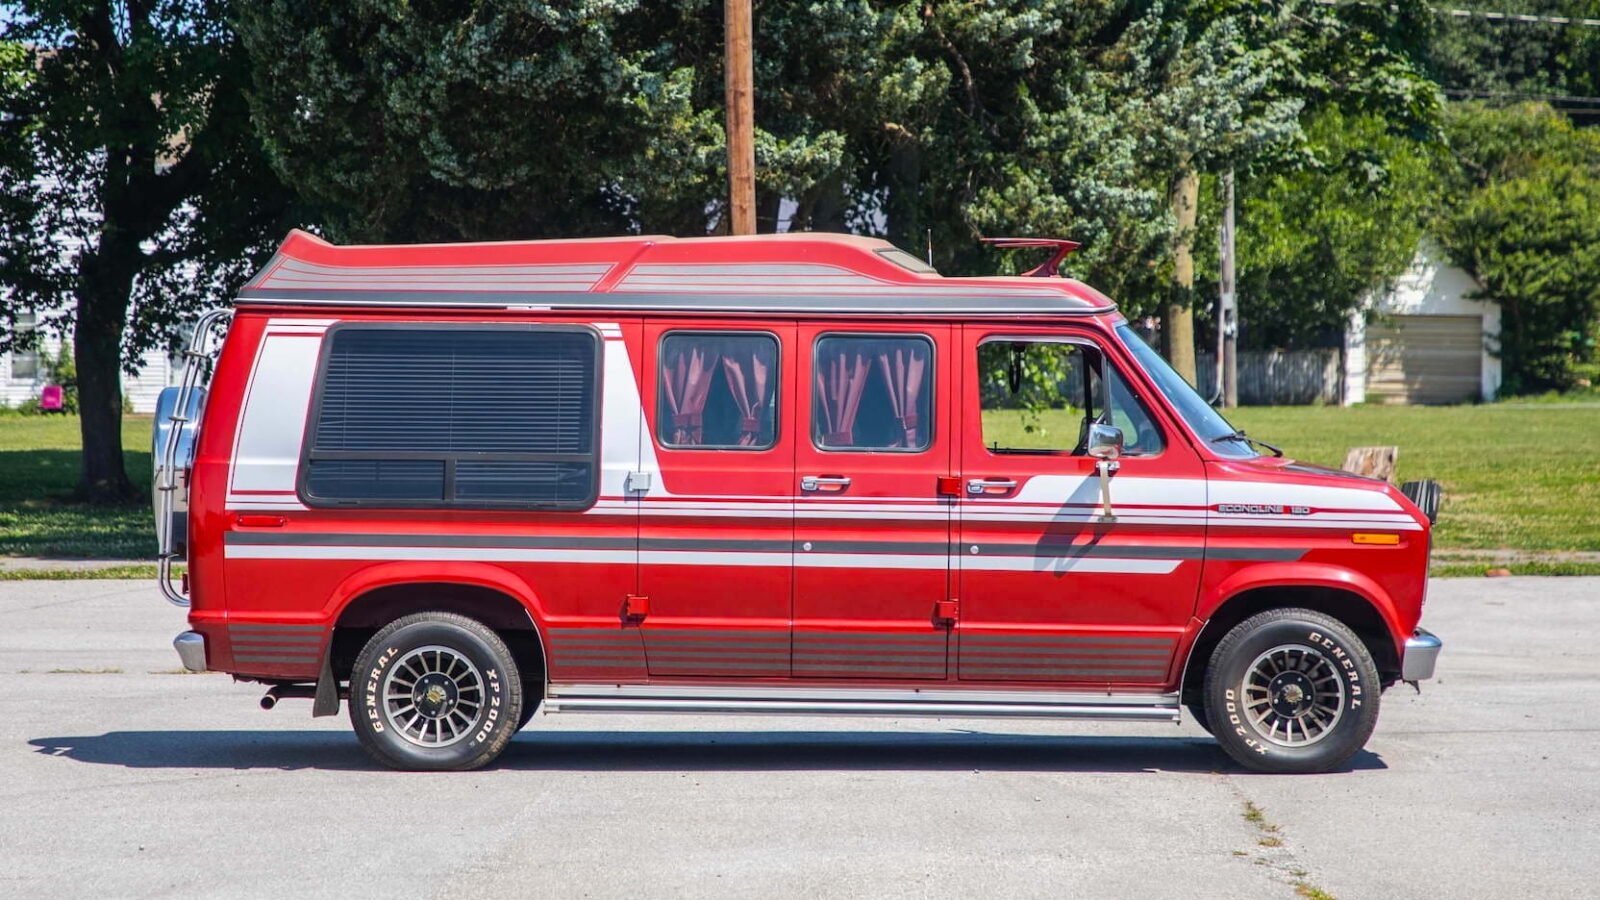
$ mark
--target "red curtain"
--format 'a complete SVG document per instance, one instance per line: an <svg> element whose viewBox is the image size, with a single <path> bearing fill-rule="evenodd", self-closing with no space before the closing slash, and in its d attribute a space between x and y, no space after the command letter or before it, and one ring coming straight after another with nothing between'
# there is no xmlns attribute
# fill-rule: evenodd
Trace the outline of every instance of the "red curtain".
<svg viewBox="0 0 1600 900"><path fill-rule="evenodd" d="M663 362L661 374L664 394L672 415L673 443L680 445L697 445L703 443L703 416L718 356L713 340L685 340L686 348L670 355Z"/></svg>
<svg viewBox="0 0 1600 900"><path fill-rule="evenodd" d="M761 439L761 414L770 399L772 362L769 343L764 339L756 341L757 349L749 353L730 353L724 355L722 362L728 388L742 416L738 441L739 446L755 446ZM729 343L750 343L730 341Z"/></svg>
<svg viewBox="0 0 1600 900"><path fill-rule="evenodd" d="M820 413L824 446L845 447L854 445L853 429L859 410L860 400L871 367L865 354L839 350L823 361L816 374L817 388L816 408Z"/></svg>
<svg viewBox="0 0 1600 900"><path fill-rule="evenodd" d="M927 360L926 353L910 347L902 346L891 351L885 350L878 353L879 370L883 375L892 409L904 435L897 445L909 448L920 447L918 403L923 386Z"/></svg>

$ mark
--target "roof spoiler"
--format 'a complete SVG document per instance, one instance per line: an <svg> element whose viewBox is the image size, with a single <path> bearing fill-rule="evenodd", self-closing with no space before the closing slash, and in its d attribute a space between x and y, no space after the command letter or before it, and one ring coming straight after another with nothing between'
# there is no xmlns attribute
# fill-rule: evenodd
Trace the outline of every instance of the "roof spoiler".
<svg viewBox="0 0 1600 900"><path fill-rule="evenodd" d="M1059 266L1068 254L1081 247L1081 243L1072 240L1051 238L997 237L979 239L980 241L1000 249L1035 248L1054 248L1054 253L1046 262L1022 274L1031 277L1056 277L1060 275Z"/></svg>

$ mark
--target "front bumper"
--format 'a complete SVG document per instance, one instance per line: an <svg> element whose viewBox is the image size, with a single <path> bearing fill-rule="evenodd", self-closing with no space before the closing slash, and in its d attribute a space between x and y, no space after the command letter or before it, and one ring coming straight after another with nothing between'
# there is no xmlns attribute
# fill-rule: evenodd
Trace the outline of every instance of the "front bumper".
<svg viewBox="0 0 1600 900"><path fill-rule="evenodd" d="M205 640L204 636L194 631L187 631L178 635L173 641L173 645L179 656L184 668L192 672L207 672Z"/></svg>
<svg viewBox="0 0 1600 900"><path fill-rule="evenodd" d="M1436 660L1442 647L1442 641L1432 633L1422 628L1417 628L1412 636L1406 640L1402 665L1402 681L1413 682L1433 678Z"/></svg>

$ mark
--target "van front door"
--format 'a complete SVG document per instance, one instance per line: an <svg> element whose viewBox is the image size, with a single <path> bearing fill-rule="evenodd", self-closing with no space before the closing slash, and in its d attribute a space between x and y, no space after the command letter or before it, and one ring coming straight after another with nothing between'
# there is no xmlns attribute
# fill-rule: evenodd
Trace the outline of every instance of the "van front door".
<svg viewBox="0 0 1600 900"><path fill-rule="evenodd" d="M1148 390L1121 354L1087 330L964 326L961 339L962 384L957 566L959 613L958 678L978 682L1068 682L1103 687L1160 685L1169 679L1182 632L1192 616L1203 559L1205 503L1204 469L1198 456L1148 399ZM1110 479L1111 514L1106 516L1096 462L1084 453L1089 423L1116 424L1124 433L1125 449Z"/></svg>
<svg viewBox="0 0 1600 900"><path fill-rule="evenodd" d="M950 622L940 614L949 598L949 543L953 501L938 496L939 479L952 473L950 345L954 332L948 326L800 325L798 343L807 375L801 383L795 458L795 510L793 676L797 678L848 678L856 681L945 680Z"/></svg>

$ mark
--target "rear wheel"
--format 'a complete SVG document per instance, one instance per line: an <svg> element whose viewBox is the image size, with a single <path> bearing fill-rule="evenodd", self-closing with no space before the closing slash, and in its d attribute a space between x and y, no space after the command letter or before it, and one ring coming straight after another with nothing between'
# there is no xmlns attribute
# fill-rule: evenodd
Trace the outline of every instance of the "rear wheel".
<svg viewBox="0 0 1600 900"><path fill-rule="evenodd" d="M1375 726L1379 709L1380 684L1377 669L1364 643L1346 625L1327 615L1304 609L1277 609L1250 617L1229 632L1213 652L1205 677L1204 700L1211 731L1225 751L1243 766L1263 772L1294 773L1324 772L1339 767L1364 746Z"/></svg>
<svg viewBox="0 0 1600 900"><path fill-rule="evenodd" d="M377 632L358 655L351 680L350 707L351 722L364 748L378 761L394 768L412 770L466 770L486 765L503 751L522 716L522 683L510 650L495 632L478 621L454 614L432 612L403 617Z"/></svg>

